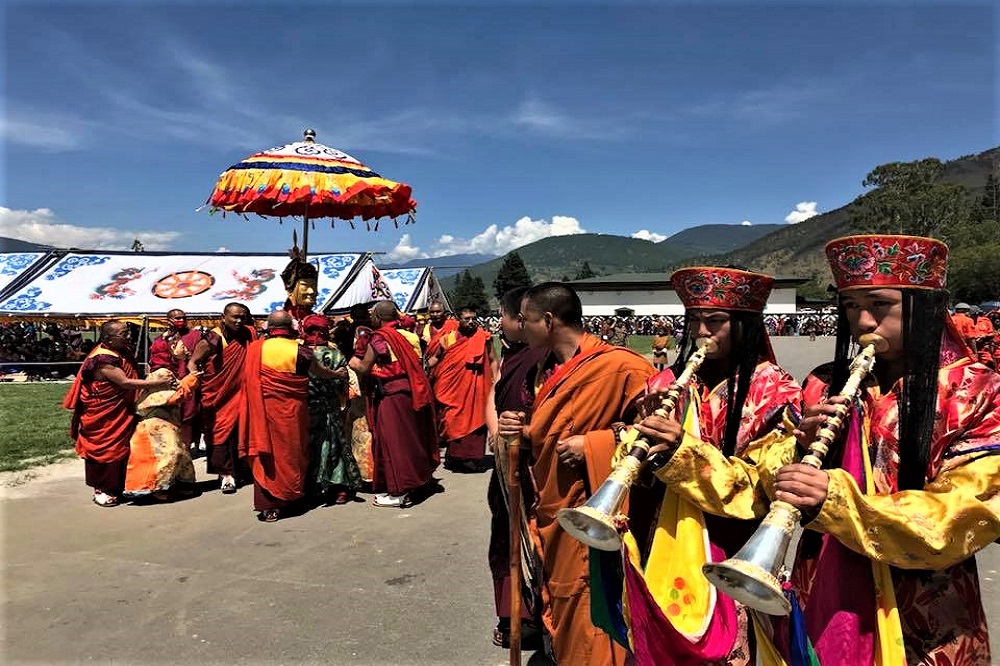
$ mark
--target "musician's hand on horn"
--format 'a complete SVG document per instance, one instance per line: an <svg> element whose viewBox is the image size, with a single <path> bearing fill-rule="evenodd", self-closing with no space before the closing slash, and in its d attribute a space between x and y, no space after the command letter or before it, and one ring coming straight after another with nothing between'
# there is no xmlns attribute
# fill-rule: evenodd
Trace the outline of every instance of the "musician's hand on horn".
<svg viewBox="0 0 1000 666"><path fill-rule="evenodd" d="M499 413L498 420L498 432L501 437L528 437L527 431L526 416L525 412L506 411Z"/></svg>
<svg viewBox="0 0 1000 666"><path fill-rule="evenodd" d="M676 420L653 414L646 417L635 426L642 436L652 445L648 453L647 458L657 454L671 455L680 443L683 437L683 428Z"/></svg>
<svg viewBox="0 0 1000 666"><path fill-rule="evenodd" d="M780 468L775 475L775 499L783 501L794 506L806 514L815 514L826 500L829 483L829 475L824 471L802 463L795 463Z"/></svg>
<svg viewBox="0 0 1000 666"><path fill-rule="evenodd" d="M840 396L833 396L825 402L815 404L806 408L798 427L793 430L793 434L796 438L799 449L803 452L808 451L809 446L815 441L819 430L826 423L827 419L837 413L836 405L847 403L847 399Z"/></svg>

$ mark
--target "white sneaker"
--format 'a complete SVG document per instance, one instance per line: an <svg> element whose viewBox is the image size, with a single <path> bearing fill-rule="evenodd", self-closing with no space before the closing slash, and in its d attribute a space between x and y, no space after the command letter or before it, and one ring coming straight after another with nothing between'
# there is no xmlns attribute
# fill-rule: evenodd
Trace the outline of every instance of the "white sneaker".
<svg viewBox="0 0 1000 666"><path fill-rule="evenodd" d="M231 494L237 492L237 486L234 477L230 475L220 475L220 489L223 494Z"/></svg>
<svg viewBox="0 0 1000 666"><path fill-rule="evenodd" d="M376 495L372 503L376 506L390 508L406 508L412 505L406 493L399 495L390 495L388 494Z"/></svg>

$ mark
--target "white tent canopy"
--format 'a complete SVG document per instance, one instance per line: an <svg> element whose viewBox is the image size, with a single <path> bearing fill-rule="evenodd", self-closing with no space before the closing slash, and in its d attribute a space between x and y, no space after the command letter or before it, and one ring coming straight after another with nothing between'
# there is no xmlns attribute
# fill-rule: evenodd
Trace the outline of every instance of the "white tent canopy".
<svg viewBox="0 0 1000 666"><path fill-rule="evenodd" d="M392 293L392 298L402 312L412 312L426 309L432 301L438 300L445 304L446 309L450 309L447 299L437 280L433 274L433 269L429 267L422 268L388 269L382 270L382 277Z"/></svg>
<svg viewBox="0 0 1000 666"><path fill-rule="evenodd" d="M47 252L6 252L0 254L0 296L4 295L32 270L51 254Z"/></svg>
<svg viewBox="0 0 1000 666"><path fill-rule="evenodd" d="M286 296L280 274L289 261L288 254L199 253L183 254L143 252L69 252L0 303L0 315L68 317L161 316L170 309L180 308L190 315L218 315L228 302L246 303L255 317L265 315L283 306ZM317 311L339 309L385 297L386 288L375 283L378 273L369 253L316 254L308 259L319 267Z"/></svg>

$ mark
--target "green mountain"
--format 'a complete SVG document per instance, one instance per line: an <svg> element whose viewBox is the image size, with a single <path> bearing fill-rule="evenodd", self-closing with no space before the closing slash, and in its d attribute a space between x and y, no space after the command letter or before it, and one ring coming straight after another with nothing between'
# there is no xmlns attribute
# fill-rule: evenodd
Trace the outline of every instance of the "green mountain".
<svg viewBox="0 0 1000 666"><path fill-rule="evenodd" d="M823 249L827 242L835 238L853 233L850 222L852 202L837 209L811 218L795 225L784 225L779 229L735 251L711 258L712 262L745 266L750 269L772 274L792 275L811 279L811 285L803 291L821 296L831 279ZM941 181L964 185L972 198L977 199L982 196L986 180L1000 157L1000 146L976 155L964 156L946 163Z"/></svg>
<svg viewBox="0 0 1000 666"><path fill-rule="evenodd" d="M668 245L675 250L692 256L725 253L734 251L787 226L782 224L739 225L717 224L706 224L683 230L662 241L659 245Z"/></svg>
<svg viewBox="0 0 1000 666"><path fill-rule="evenodd" d="M831 279L823 252L824 245L831 239L852 233L850 221L852 203L796 224L728 225L702 225L684 230L659 243L613 235L587 234L547 238L517 249L534 281L574 279L586 261L598 276L624 273L667 272L684 265L736 265L771 274L808 278L811 282L803 291L806 295L821 296ZM1000 159L1000 146L979 154L960 157L946 163L940 180L966 186L972 199L982 197L987 177ZM500 258L469 267L470 274L483 278L488 296L492 296L492 284L502 262ZM450 278L441 282L446 290L454 289L455 279ZM859 183L866 174L857 174Z"/></svg>
<svg viewBox="0 0 1000 666"><path fill-rule="evenodd" d="M573 279L586 261L595 273L602 275L629 272L652 272L665 271L692 254L688 251L677 249L665 242L657 244L650 241L613 235L593 234L580 234L546 238L516 249L535 283L551 280ZM468 272L483 279L488 296L492 296L492 285L504 258L499 257L488 262L470 267ZM443 287L449 291L454 288L455 278L442 280Z"/></svg>

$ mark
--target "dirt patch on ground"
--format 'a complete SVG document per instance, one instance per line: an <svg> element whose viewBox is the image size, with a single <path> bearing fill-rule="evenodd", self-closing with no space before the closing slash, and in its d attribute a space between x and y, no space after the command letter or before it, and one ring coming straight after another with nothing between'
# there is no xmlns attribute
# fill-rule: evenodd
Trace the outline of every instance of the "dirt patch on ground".
<svg viewBox="0 0 1000 666"><path fill-rule="evenodd" d="M70 458L56 463L24 470L8 472L0 472L0 499L14 499L34 496L40 494L44 491L47 484L75 477L83 479L83 461L79 458Z"/></svg>

